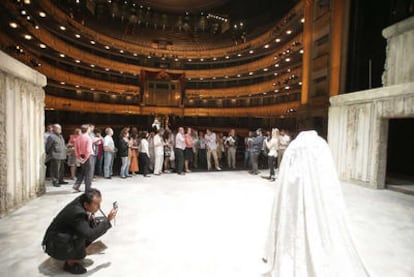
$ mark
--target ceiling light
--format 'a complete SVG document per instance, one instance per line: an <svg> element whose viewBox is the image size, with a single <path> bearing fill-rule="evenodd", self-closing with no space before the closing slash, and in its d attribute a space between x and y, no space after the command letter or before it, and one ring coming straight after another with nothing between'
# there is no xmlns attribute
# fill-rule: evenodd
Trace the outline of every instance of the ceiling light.
<svg viewBox="0 0 414 277"><path fill-rule="evenodd" d="M24 4L28 4L27 5L31 3L31 1L29 0L24 0Z"/></svg>
<svg viewBox="0 0 414 277"><path fill-rule="evenodd" d="M269 49L269 44L267 44L263 47L267 49L268 47Z"/></svg>
<svg viewBox="0 0 414 277"><path fill-rule="evenodd" d="M38 30L40 27L37 25L35 25L35 29Z"/></svg>
<svg viewBox="0 0 414 277"><path fill-rule="evenodd" d="M286 62L290 62L291 59L290 58L286 58L285 60Z"/></svg>
<svg viewBox="0 0 414 277"><path fill-rule="evenodd" d="M226 75L225 77L226 79L230 77Z"/></svg>
<svg viewBox="0 0 414 277"><path fill-rule="evenodd" d="M133 53L133 57L134 55L135 57L139 55L137 53Z"/></svg>
<svg viewBox="0 0 414 277"><path fill-rule="evenodd" d="M228 59L231 57L227 56L224 58Z"/></svg>
<svg viewBox="0 0 414 277"><path fill-rule="evenodd" d="M76 89L77 88L81 87L79 85L75 85Z"/></svg>
<svg viewBox="0 0 414 277"><path fill-rule="evenodd" d="M28 34L24 35L24 38L27 40L31 40L32 38L32 36Z"/></svg>
<svg viewBox="0 0 414 277"><path fill-rule="evenodd" d="M243 55L240 53L236 56L241 57Z"/></svg>
<svg viewBox="0 0 414 277"><path fill-rule="evenodd" d="M291 88L288 86L286 86L285 89L288 90Z"/></svg>
<svg viewBox="0 0 414 277"><path fill-rule="evenodd" d="M305 18L302 18L301 21L301 23L304 23L305 22Z"/></svg>
<svg viewBox="0 0 414 277"><path fill-rule="evenodd" d="M46 13L42 11L40 11L39 14L39 16L43 18L46 17Z"/></svg>
<svg viewBox="0 0 414 277"><path fill-rule="evenodd" d="M278 76L278 73L276 72L275 71L274 76Z"/></svg>
<svg viewBox="0 0 414 277"><path fill-rule="evenodd" d="M121 50L118 51L122 54L123 52L124 54L124 50L121 49Z"/></svg>
<svg viewBox="0 0 414 277"><path fill-rule="evenodd" d="M176 62L180 60L177 58L175 58L174 61L176 61Z"/></svg>
<svg viewBox="0 0 414 277"><path fill-rule="evenodd" d="M61 54L58 55L62 58L66 57L65 56L65 55L61 53Z"/></svg>
<svg viewBox="0 0 414 277"><path fill-rule="evenodd" d="M268 93L264 92L263 95L266 95Z"/></svg>
<svg viewBox="0 0 414 277"><path fill-rule="evenodd" d="M287 72L291 72L291 69L289 68L288 67Z"/></svg>
<svg viewBox="0 0 414 277"><path fill-rule="evenodd" d="M250 50L249 53L249 54L253 54L254 52L254 50Z"/></svg>
<svg viewBox="0 0 414 277"><path fill-rule="evenodd" d="M215 76L211 78L214 80L217 78Z"/></svg>
<svg viewBox="0 0 414 277"><path fill-rule="evenodd" d="M61 29L59 30L65 31L67 29L65 28L67 27L63 26L58 27Z"/></svg>
<svg viewBox="0 0 414 277"><path fill-rule="evenodd" d="M303 55L304 51L302 48L299 52L300 52L301 55L302 53Z"/></svg>
<svg viewBox="0 0 414 277"><path fill-rule="evenodd" d="M302 85L302 82L297 83L300 85Z"/></svg>
<svg viewBox="0 0 414 277"><path fill-rule="evenodd" d="M279 43L281 40L282 39L279 38L275 39L275 42Z"/></svg>
<svg viewBox="0 0 414 277"><path fill-rule="evenodd" d="M10 22L9 25L10 27L14 29L18 27L18 24L14 22Z"/></svg>
<svg viewBox="0 0 414 277"><path fill-rule="evenodd" d="M288 30L287 29L286 34L290 35L292 32L292 30Z"/></svg>
<svg viewBox="0 0 414 277"><path fill-rule="evenodd" d="M79 39L81 36L79 34L75 34L75 37Z"/></svg>
<svg viewBox="0 0 414 277"><path fill-rule="evenodd" d="M109 50L111 48L107 45L106 44L105 49Z"/></svg>
<svg viewBox="0 0 414 277"><path fill-rule="evenodd" d="M95 46L96 42L92 40L90 42L93 46L94 44Z"/></svg>
<svg viewBox="0 0 414 277"><path fill-rule="evenodd" d="M25 18L29 21L32 19L30 18L32 17L28 16Z"/></svg>
<svg viewBox="0 0 414 277"><path fill-rule="evenodd" d="M80 60L75 60L76 63L80 63Z"/></svg>
<svg viewBox="0 0 414 277"><path fill-rule="evenodd" d="M187 60L190 62L193 60L190 58Z"/></svg>
<svg viewBox="0 0 414 277"><path fill-rule="evenodd" d="M200 80L204 80L203 77L200 77Z"/></svg>
<svg viewBox="0 0 414 277"><path fill-rule="evenodd" d="M254 74L254 72L249 72L249 74L250 76Z"/></svg>
<svg viewBox="0 0 414 277"><path fill-rule="evenodd" d="M109 68L105 68L105 71L109 71L110 69Z"/></svg>
<svg viewBox="0 0 414 277"><path fill-rule="evenodd" d="M47 48L46 47L46 45L42 43L38 45L40 46L39 47L43 49Z"/></svg>
<svg viewBox="0 0 414 277"><path fill-rule="evenodd" d="M215 57L212 59L215 61L218 59Z"/></svg>
<svg viewBox="0 0 414 277"><path fill-rule="evenodd" d="M28 14L27 13L27 11L25 10L21 10L21 14L24 15Z"/></svg>
<svg viewBox="0 0 414 277"><path fill-rule="evenodd" d="M147 58L150 59L151 59L151 55L148 55Z"/></svg>
<svg viewBox="0 0 414 277"><path fill-rule="evenodd" d="M237 77L241 77L241 74L237 74Z"/></svg>
<svg viewBox="0 0 414 277"><path fill-rule="evenodd" d="M266 71L264 72L268 71L268 68L264 68L263 71Z"/></svg>
<svg viewBox="0 0 414 277"><path fill-rule="evenodd" d="M90 64L90 65L93 69L95 66L94 64Z"/></svg>
<svg viewBox="0 0 414 277"><path fill-rule="evenodd" d="M205 60L202 58L199 60L202 62Z"/></svg>
<svg viewBox="0 0 414 277"><path fill-rule="evenodd" d="M65 85L65 82L61 81L63 82L60 82L61 85Z"/></svg>
<svg viewBox="0 0 414 277"><path fill-rule="evenodd" d="M90 90L94 91L96 89L94 88L90 88Z"/></svg>
<svg viewBox="0 0 414 277"><path fill-rule="evenodd" d="M277 89L274 90L275 94L276 93L280 91Z"/></svg>

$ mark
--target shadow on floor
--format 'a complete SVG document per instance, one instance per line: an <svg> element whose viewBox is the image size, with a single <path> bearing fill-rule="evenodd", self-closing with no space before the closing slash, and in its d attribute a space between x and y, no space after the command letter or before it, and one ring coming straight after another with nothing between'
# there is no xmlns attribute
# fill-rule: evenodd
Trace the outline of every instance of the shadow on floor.
<svg viewBox="0 0 414 277"><path fill-rule="evenodd" d="M39 272L40 273L46 276L57 276L70 274L64 271L63 272L64 261L60 261L50 257L40 264L38 268ZM96 241L87 247L86 251L88 256L89 255L103 254L103 251L108 247L101 241ZM89 268L87 273L81 276L89 276L96 273L101 269L109 267L111 265L110 261L99 265L89 270ZM87 268L93 265L94 261L90 259L83 259L81 262L83 266Z"/></svg>
<svg viewBox="0 0 414 277"><path fill-rule="evenodd" d="M40 264L38 268L39 272L45 276L56 276L67 275L67 274L71 275L71 274L64 271L63 268L64 262L62 261L56 260L52 258L49 258ZM101 269L109 267L111 264L111 262L107 262L99 265L91 269L88 269L87 273L86 273L81 276L91 276L101 270ZM82 261L83 266L88 267L92 265L93 261L89 259L86 259Z"/></svg>

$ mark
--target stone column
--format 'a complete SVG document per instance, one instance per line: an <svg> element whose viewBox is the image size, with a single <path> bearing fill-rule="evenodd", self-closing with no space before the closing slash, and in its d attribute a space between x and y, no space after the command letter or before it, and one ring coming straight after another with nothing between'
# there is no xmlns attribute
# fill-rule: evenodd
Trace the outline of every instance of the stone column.
<svg viewBox="0 0 414 277"><path fill-rule="evenodd" d="M382 78L383 85L387 86L404 83L414 82L414 57L413 53L414 45L414 15L383 30L383 35L387 40L386 56L385 69Z"/></svg>
<svg viewBox="0 0 414 277"><path fill-rule="evenodd" d="M44 100L45 96L43 88L46 84L46 77L4 53L0 51L0 169L0 217L19 207L29 200L45 192L44 178L45 174L44 158L44 141L43 137L44 127Z"/></svg>

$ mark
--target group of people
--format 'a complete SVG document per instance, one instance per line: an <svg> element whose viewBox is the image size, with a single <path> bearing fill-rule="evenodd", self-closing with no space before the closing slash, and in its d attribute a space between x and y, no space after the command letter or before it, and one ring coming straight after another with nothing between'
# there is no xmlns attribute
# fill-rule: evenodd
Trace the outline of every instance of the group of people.
<svg viewBox="0 0 414 277"><path fill-rule="evenodd" d="M104 130L104 134L92 124L84 124L70 135L67 145L62 135L62 127L58 124L48 125L45 135L46 162L49 168L48 172L54 186L68 183L64 179L65 164L69 166L71 179L75 180L73 187L74 191L79 191L80 184L84 181L86 190L90 188L94 176L100 176L110 180L114 174L114 161L116 156L120 159L119 175L122 179L141 174L145 177L158 176L164 173L176 172L181 175L189 173L194 169L220 170L224 167L236 170L237 150L243 148L234 128L225 135L221 132L217 134L210 129L204 131L197 131L192 128L179 127L176 132L156 126L149 131L140 131L135 127L126 127L120 130L119 139L114 138L114 130L109 127ZM250 169L250 174L259 174L259 168L270 168L269 180L274 181L276 176L275 170L283 157L283 153L290 141L290 137L283 131L276 129L264 134L259 129L244 138L244 167Z"/></svg>
<svg viewBox="0 0 414 277"><path fill-rule="evenodd" d="M264 267L263 276L273 277L298 276L370 276L354 244L347 220L339 179L336 174L335 166L327 143L313 131L300 133L287 149L280 167L280 174L275 190L274 200L268 234L262 258ZM85 248L112 227L111 222L117 215L117 206L114 202L112 210L99 221L94 215L99 210L102 199L101 194L97 189L89 189L62 209L47 228L42 244L45 252L53 258L64 261L64 270L74 274L82 274L87 271L81 261L86 255ZM81 134L74 144L75 154L81 164L85 164L84 168L90 168L90 152L84 152L84 146L92 148L93 141L88 133L90 126L82 125ZM269 138L264 138L258 129L253 140L255 146L261 139L269 150L269 164L274 165L283 136L280 135L278 129L273 129ZM179 128L175 138L176 155L183 157L189 143L183 128ZM161 138L153 144L165 145L162 139L164 130L160 129L157 134ZM128 131L124 129L121 133L121 138L128 146L127 138ZM252 163L256 162L258 154L253 152ZM146 151L147 143L137 147ZM144 132L140 136L144 141L148 135ZM56 134L61 126L55 125ZM58 135L59 140L55 138L50 139L61 141Z"/></svg>

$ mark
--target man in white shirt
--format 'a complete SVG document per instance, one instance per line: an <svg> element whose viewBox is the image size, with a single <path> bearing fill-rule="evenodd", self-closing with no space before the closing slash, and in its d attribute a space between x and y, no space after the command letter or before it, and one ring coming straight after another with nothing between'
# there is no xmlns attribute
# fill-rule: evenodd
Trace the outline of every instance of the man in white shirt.
<svg viewBox="0 0 414 277"><path fill-rule="evenodd" d="M179 175L184 175L185 173L183 172L184 168L184 151L186 147L184 135L184 128L180 127L176 136L175 143L175 152L176 166L176 170Z"/></svg>
<svg viewBox="0 0 414 277"><path fill-rule="evenodd" d="M235 129L231 129L229 133L227 138L225 139L224 143L227 148L227 154L228 168L235 169L236 167L236 156L237 142L237 138L235 134Z"/></svg>
<svg viewBox="0 0 414 277"><path fill-rule="evenodd" d="M213 155L213 157L215 165L216 170L221 170L221 168L219 166L217 152L217 143L216 134L209 129L206 130L205 138L207 149L207 166L209 171L211 168L211 155Z"/></svg>
<svg viewBox="0 0 414 277"><path fill-rule="evenodd" d="M154 175L158 176L161 175L164 158L164 144L165 146L163 139L164 129L160 128L157 133L154 137L153 141L154 145L155 162L154 169Z"/></svg>
<svg viewBox="0 0 414 277"><path fill-rule="evenodd" d="M113 174L112 170L113 168L114 155L116 151L116 150L112 136L113 136L113 130L110 128L106 128L105 131L106 135L104 138L104 145L103 143L104 151L104 178L109 179L110 179Z"/></svg>

